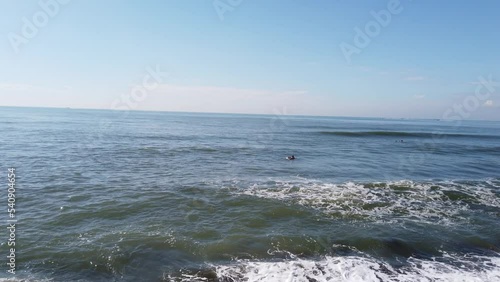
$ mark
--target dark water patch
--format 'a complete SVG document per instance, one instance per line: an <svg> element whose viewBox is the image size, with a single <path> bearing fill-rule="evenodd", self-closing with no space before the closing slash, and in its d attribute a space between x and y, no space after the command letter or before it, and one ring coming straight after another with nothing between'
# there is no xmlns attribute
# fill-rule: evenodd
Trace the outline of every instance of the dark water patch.
<svg viewBox="0 0 500 282"><path fill-rule="evenodd" d="M499 238L495 241L484 237L480 235L471 235L464 237L458 242L454 242L453 249L462 251L463 252L471 252L478 253L486 255L490 255L495 254L492 252L500 252Z"/></svg>
<svg viewBox="0 0 500 282"><path fill-rule="evenodd" d="M383 239L374 237L372 238L359 238L348 240L340 240L335 243L342 246L351 246L350 249L353 248L358 251L379 257L383 257L388 259L394 263L398 264L397 258L404 258L406 259L411 257L428 258L440 254L439 251L440 243L435 241L427 242L423 240L421 241L411 241L398 238L391 238Z"/></svg>
<svg viewBox="0 0 500 282"><path fill-rule="evenodd" d="M367 210L372 210L377 208L381 208L390 206L392 204L385 202L374 202L372 203L367 203L362 205L362 209Z"/></svg>
<svg viewBox="0 0 500 282"><path fill-rule="evenodd" d="M479 202L475 197L464 192L451 190L442 190L442 192L449 200L454 201L462 201L468 203L477 203Z"/></svg>
<svg viewBox="0 0 500 282"><path fill-rule="evenodd" d="M301 209L298 209L293 206L276 206L276 207L268 209L263 213L267 218L275 220L277 219L292 218L301 218L301 217L309 215L310 213Z"/></svg>
<svg viewBox="0 0 500 282"><path fill-rule="evenodd" d="M30 262L26 266L23 262L24 267L36 271L40 276L51 277L57 277L59 281L73 281L81 279L85 276L85 281L110 281L122 275L124 267L131 262L128 254L111 249L100 247L87 246L84 248L76 248L71 252L66 252L63 250L56 252L42 248L37 249L36 253L45 255L27 254L22 256Z"/></svg>
<svg viewBox="0 0 500 282"><path fill-rule="evenodd" d="M382 182L381 183L377 183L375 182L373 183L367 183L363 184L364 188L369 188L367 189L376 188L384 188L388 185L387 184Z"/></svg>
<svg viewBox="0 0 500 282"><path fill-rule="evenodd" d="M208 259L213 260L245 259L252 259L256 258L267 257L269 248L271 247L269 238L265 236L249 236L246 234L230 233L233 235L227 235L221 240L205 244L200 249L202 256Z"/></svg>
<svg viewBox="0 0 500 282"><path fill-rule="evenodd" d="M398 185L393 184L389 185L389 188L395 191L400 192L410 191L415 189L415 188L408 185Z"/></svg>
<svg viewBox="0 0 500 282"><path fill-rule="evenodd" d="M227 146L207 146L196 145L192 146L188 146L165 148L160 146L156 147L142 147L137 150L138 152L137 157L166 157L179 156L188 154L200 156L207 155L215 155L213 154L222 155L231 155L251 152L253 150L249 147L244 145ZM120 152L115 153L124 155L122 154L130 155L131 153L130 149L125 149Z"/></svg>
<svg viewBox="0 0 500 282"><path fill-rule="evenodd" d="M261 218L255 218L245 221L244 223L246 227L254 229L258 229L267 228L272 226L272 224L269 220Z"/></svg>
<svg viewBox="0 0 500 282"><path fill-rule="evenodd" d="M417 249L416 249L409 244L401 240L397 239L392 239L388 240L384 240L383 243L384 252L387 252L388 255L393 255L393 254L407 258L411 257L409 256L414 256L418 253Z"/></svg>
<svg viewBox="0 0 500 282"><path fill-rule="evenodd" d="M200 140L203 138L202 137L194 135L185 136L181 135L128 135L118 134L114 133L116 134L109 134L108 141L127 140L131 141L138 140L144 140L150 142L155 141L160 141L164 142L169 143L172 141L185 141Z"/></svg>
<svg viewBox="0 0 500 282"><path fill-rule="evenodd" d="M210 241L213 240L217 240L222 239L222 235L218 230L209 228L202 230L193 232L192 237L193 239L198 240L204 241L206 240Z"/></svg>
<svg viewBox="0 0 500 282"><path fill-rule="evenodd" d="M214 153L219 151L221 151L217 149L212 147L191 147L189 148L183 149L192 152L199 152L210 153Z"/></svg>
<svg viewBox="0 0 500 282"><path fill-rule="evenodd" d="M135 201L113 200L104 200L104 201L94 204L87 205L83 207L68 207L60 211L60 212L55 218L51 225L56 226L77 226L85 222L90 222L104 220L120 221L121 220L129 219L135 216L146 216L157 209L162 207L164 204L160 201L156 201L152 200L148 201Z"/></svg>
<svg viewBox="0 0 500 282"><path fill-rule="evenodd" d="M498 146L472 146L468 145L470 146L462 146L458 148L463 152L461 153L468 153L466 152L481 154L488 154L499 155L500 153L500 147Z"/></svg>
<svg viewBox="0 0 500 282"><path fill-rule="evenodd" d="M74 196L70 196L68 200L68 202L83 202L88 200L92 198L92 196L90 195L76 195Z"/></svg>
<svg viewBox="0 0 500 282"><path fill-rule="evenodd" d="M392 131L319 131L318 134L329 135L341 136L350 137L403 137L426 138L442 138L446 137L453 138L470 138L493 139L500 139L500 136L494 135L463 134L455 133L443 133L421 132L414 132Z"/></svg>
<svg viewBox="0 0 500 282"><path fill-rule="evenodd" d="M163 152L163 148L157 147L153 147L148 146L144 147L141 147L138 149L139 151L155 153L161 153Z"/></svg>
<svg viewBox="0 0 500 282"><path fill-rule="evenodd" d="M336 128L334 126L318 125L292 125L292 127L297 128L315 129L332 129Z"/></svg>
<svg viewBox="0 0 500 282"><path fill-rule="evenodd" d="M188 196L198 195L206 195L211 191L207 190L207 187L203 187L202 185L198 185L196 186L183 186L178 188L177 190L178 192Z"/></svg>

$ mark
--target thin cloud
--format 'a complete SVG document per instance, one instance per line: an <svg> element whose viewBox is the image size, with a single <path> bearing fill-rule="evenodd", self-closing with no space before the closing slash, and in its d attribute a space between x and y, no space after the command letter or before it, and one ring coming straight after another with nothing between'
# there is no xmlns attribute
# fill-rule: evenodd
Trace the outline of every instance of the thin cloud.
<svg viewBox="0 0 500 282"><path fill-rule="evenodd" d="M255 89L213 86L190 86L182 85L164 84L159 86L141 106L144 109L180 111L209 112L272 113L272 109L279 109L286 107L294 111L305 107L309 102L308 91L304 90L277 90Z"/></svg>
<svg viewBox="0 0 500 282"><path fill-rule="evenodd" d="M182 94L200 95L207 96L205 95L220 96L227 96L231 97L237 96L254 97L277 96L290 96L303 95L309 92L305 90L292 90L280 91L257 89L235 88L231 87L209 86L188 86L182 85L164 84L159 86L158 90L155 92L169 94L173 93Z"/></svg>
<svg viewBox="0 0 500 282"><path fill-rule="evenodd" d="M0 90L16 92L31 92L35 91L40 92L44 92L59 93L66 92L72 89L68 86L64 86L60 88L53 88L28 84L8 83L0 83Z"/></svg>
<svg viewBox="0 0 500 282"><path fill-rule="evenodd" d="M405 80L410 81L422 81L426 79L425 77L421 76L409 76L411 77L406 77Z"/></svg>
<svg viewBox="0 0 500 282"><path fill-rule="evenodd" d="M372 67L366 66L360 66L359 69L363 72L370 72L374 70Z"/></svg>
<svg viewBox="0 0 500 282"><path fill-rule="evenodd" d="M307 65L312 66L317 66L321 65L321 63L317 61L310 61L306 62Z"/></svg>
<svg viewBox="0 0 500 282"><path fill-rule="evenodd" d="M12 91L19 91L21 92L26 91L35 90L36 87L32 85L27 84L23 84L5 83L0 83L0 88L1 90Z"/></svg>

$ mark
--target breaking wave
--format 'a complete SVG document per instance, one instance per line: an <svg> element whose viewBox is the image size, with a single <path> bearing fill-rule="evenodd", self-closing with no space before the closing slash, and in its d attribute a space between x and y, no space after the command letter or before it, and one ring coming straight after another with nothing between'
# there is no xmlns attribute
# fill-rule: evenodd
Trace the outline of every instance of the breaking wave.
<svg viewBox="0 0 500 282"><path fill-rule="evenodd" d="M500 214L500 193L496 182L492 181L468 183L462 182L419 183L411 181L360 183L349 182L340 184L335 184L312 181L294 182L278 182L255 184L248 188L237 191L245 195L278 200L300 205L318 210L330 216L351 219L367 219L379 221L388 221L407 220L435 224L442 224L463 223L471 220L470 212L488 213L494 216Z"/></svg>
<svg viewBox="0 0 500 282"><path fill-rule="evenodd" d="M347 281L456 281L470 282L475 281L498 281L500 277L500 257L472 257L466 258L454 257L447 255L449 260L453 260L453 264L446 262L446 258L438 260L423 260L411 258L407 261L408 265L397 269L388 264L369 257L332 257L328 256L319 261L298 259L284 262L246 262L231 266L219 266L216 271L219 276L231 281Z"/></svg>
<svg viewBox="0 0 500 282"><path fill-rule="evenodd" d="M348 256L326 256L316 260L295 258L283 261L262 261L240 260L228 265L214 265L211 270L199 271L195 273L185 273L178 277L168 276L167 281L218 281L231 282L244 281L248 282L267 281L287 281L291 282L302 281L310 282L337 281L364 281L368 282L375 281L389 281L393 282L408 281L446 281L461 282L500 281L500 257L493 257L469 255L450 254L443 252L442 256L433 258L429 260L419 259L411 257L400 266L394 266L388 263L363 254Z"/></svg>

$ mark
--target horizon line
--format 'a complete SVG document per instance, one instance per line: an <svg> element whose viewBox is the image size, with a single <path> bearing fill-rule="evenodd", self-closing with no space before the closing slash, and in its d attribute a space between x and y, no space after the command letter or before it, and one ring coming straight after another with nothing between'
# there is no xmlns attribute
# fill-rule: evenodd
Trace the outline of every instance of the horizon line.
<svg viewBox="0 0 500 282"><path fill-rule="evenodd" d="M140 112L163 113L175 113L198 114L215 114L238 115L270 116L279 116L302 117L347 118L370 119L402 120L416 120L439 121L447 121L440 118L416 118L394 117L354 116L346 116L324 115L296 114L268 114L254 113L232 112L205 112L183 111L155 110L144 110L130 109L124 110L116 109L94 108L55 107L43 106L18 106L0 105L0 108L16 108L39 109L49 109L72 110L106 111L117 112ZM500 120L476 119L462 119L465 121L476 121L495 122L499 122ZM456 120L450 120L450 122L456 122Z"/></svg>

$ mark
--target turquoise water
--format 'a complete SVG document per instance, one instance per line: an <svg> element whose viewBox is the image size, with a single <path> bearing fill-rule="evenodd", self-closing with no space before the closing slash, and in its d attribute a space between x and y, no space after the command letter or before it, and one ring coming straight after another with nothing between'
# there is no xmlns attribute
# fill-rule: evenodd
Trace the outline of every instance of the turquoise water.
<svg viewBox="0 0 500 282"><path fill-rule="evenodd" d="M1 161L5 184L8 167L16 167L17 275L8 274L6 263L0 278L33 281L493 281L500 281L500 122L474 121L455 122L419 120L205 114L14 108L0 108ZM7 263L9 230L3 229L0 249ZM4 188L5 212L0 217L7 220L7 192ZM286 161L285 156L296 155L296 161Z"/></svg>

